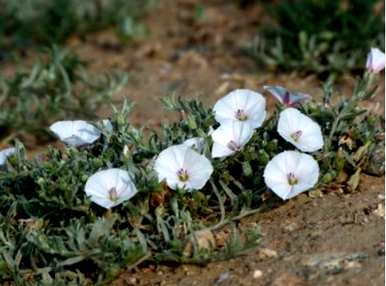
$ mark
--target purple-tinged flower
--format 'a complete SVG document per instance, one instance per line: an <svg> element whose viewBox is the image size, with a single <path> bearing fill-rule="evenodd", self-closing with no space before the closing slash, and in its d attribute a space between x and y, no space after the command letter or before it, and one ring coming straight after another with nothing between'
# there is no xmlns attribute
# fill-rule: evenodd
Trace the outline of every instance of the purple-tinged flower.
<svg viewBox="0 0 386 286"><path fill-rule="evenodd" d="M129 200L137 193L137 189L132 180L132 175L125 170L115 168L111 168L97 172L90 177L88 179L85 186L85 193L89 196L90 200L99 205L105 208L109 209L118 205L125 201Z"/></svg>
<svg viewBox="0 0 386 286"><path fill-rule="evenodd" d="M268 163L264 171L264 179L267 186L277 195L284 200L286 200L296 196L303 192L308 190L315 186L319 177L319 167L317 161L312 156L295 151L284 151L273 157Z"/></svg>
<svg viewBox="0 0 386 286"><path fill-rule="evenodd" d="M275 97L279 102L287 107L294 107L310 99L310 96L306 94L299 92L295 92L287 90L287 89L280 86L264 86L263 88Z"/></svg>
<svg viewBox="0 0 386 286"><path fill-rule="evenodd" d="M202 189L205 185L213 172L213 168L211 163L207 158L191 148L183 144L171 146L161 152L155 161L154 168L158 176L159 182L166 180L167 185L174 190L178 188L189 190L189 191Z"/></svg>
<svg viewBox="0 0 386 286"><path fill-rule="evenodd" d="M233 121L245 123L249 124L253 129L258 128L262 125L264 120L266 116L266 102L264 97L259 93L255 92L251 90L243 89L236 89L229 93L225 96L217 101L213 109L215 116L216 121L222 124L228 121Z"/></svg>
<svg viewBox="0 0 386 286"><path fill-rule="evenodd" d="M385 53L383 53L380 49L376 48L371 48L370 52L368 53L366 65L367 70L371 73L377 73L381 71L385 68Z"/></svg>

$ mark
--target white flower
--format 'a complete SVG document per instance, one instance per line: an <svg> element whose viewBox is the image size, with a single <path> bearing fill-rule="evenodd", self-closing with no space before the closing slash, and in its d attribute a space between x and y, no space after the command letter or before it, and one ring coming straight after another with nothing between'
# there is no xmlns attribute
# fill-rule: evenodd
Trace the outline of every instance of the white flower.
<svg viewBox="0 0 386 286"><path fill-rule="evenodd" d="M85 191L92 201L97 204L103 207L108 209L116 206L127 200L131 199L137 192L137 189L132 181L128 172L124 170L115 168L99 171L92 175L87 181L85 187Z"/></svg>
<svg viewBox="0 0 386 286"><path fill-rule="evenodd" d="M306 94L298 92L293 92L286 89L280 86L264 86L263 88L271 94L282 104L288 107L293 107L298 105L301 103L310 99L310 96Z"/></svg>
<svg viewBox="0 0 386 286"><path fill-rule="evenodd" d="M12 147L8 148L7 148L0 151L0 166L5 165L8 157L12 155L16 152L16 148Z"/></svg>
<svg viewBox="0 0 386 286"><path fill-rule="evenodd" d="M323 138L320 126L314 121L310 118L294 108L288 108L283 111L280 114L278 125L278 133L287 141L291 143L295 146L300 150L306 152L313 152L318 150L323 147Z"/></svg>
<svg viewBox="0 0 386 286"><path fill-rule="evenodd" d="M212 158L226 157L232 155L237 152L241 150L248 141L249 141L253 134L254 130L249 124L244 124L240 122L236 121L229 121L224 123L214 131L211 135L214 142L212 149Z"/></svg>
<svg viewBox="0 0 386 286"><path fill-rule="evenodd" d="M250 124L253 128L257 128L261 126L266 116L266 109L265 111L266 103L265 98L260 94L256 92L250 90L244 89L238 89L229 93L229 94L217 101L214 107L215 117L216 121L221 124L227 121L231 121L246 122Z"/></svg>
<svg viewBox="0 0 386 286"><path fill-rule="evenodd" d="M209 179L213 171L213 168L210 161L204 156L198 153L192 149L182 144L180 145L176 145L169 147L161 152L155 162L154 168L158 176L160 182L166 180L167 185L172 189L182 188L189 190L198 190L204 187L204 186Z"/></svg>
<svg viewBox="0 0 386 286"><path fill-rule="evenodd" d="M78 147L81 146L93 143L95 141L100 137L101 132L97 128L90 124L84 121L80 120L76 120L74 121L59 121L55 123L50 126L50 130L62 141L70 146Z"/></svg>
<svg viewBox="0 0 386 286"><path fill-rule="evenodd" d="M377 73L381 71L385 68L385 53L383 53L380 49L376 48L371 48L370 52L368 53L366 65L367 70L372 73Z"/></svg>
<svg viewBox="0 0 386 286"><path fill-rule="evenodd" d="M275 156L267 165L264 171L264 177L266 185L277 195L284 200L289 199L313 187L317 183L319 176L319 167L317 161L312 156L296 151L285 151Z"/></svg>
<svg viewBox="0 0 386 286"><path fill-rule="evenodd" d="M110 120L109 119L105 119L101 121L101 124L104 129L109 133L112 133L113 131L113 126Z"/></svg>
<svg viewBox="0 0 386 286"><path fill-rule="evenodd" d="M182 144L190 148L192 148L201 153L204 147L204 142L205 142L204 138L198 137L195 137L188 139L183 142Z"/></svg>

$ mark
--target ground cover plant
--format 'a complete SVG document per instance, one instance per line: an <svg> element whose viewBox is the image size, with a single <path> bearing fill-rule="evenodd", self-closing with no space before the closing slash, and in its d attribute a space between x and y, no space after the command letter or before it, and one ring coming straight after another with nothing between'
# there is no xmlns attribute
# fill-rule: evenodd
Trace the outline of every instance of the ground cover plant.
<svg viewBox="0 0 386 286"><path fill-rule="evenodd" d="M55 120L71 117L80 117L86 119L96 119L96 111L102 106L109 103L112 95L119 90L127 81L127 75L121 72L107 73L99 75L92 74L86 70L86 63L82 61L74 54L68 50L53 46L44 53L41 58L30 69L17 71L9 78L0 76L0 145L5 144L12 139L28 134L33 136L42 141L52 137L44 128Z"/></svg>
<svg viewBox="0 0 386 286"><path fill-rule="evenodd" d="M146 262L204 263L233 256L254 248L260 242L258 228L252 227L239 230L234 226L224 246L217 245L214 237L221 228L231 226L243 217L268 207L278 199L274 196L267 200L268 188L284 199L290 198L288 191L296 194L312 188L333 190L341 187L354 192L358 185L360 172L381 175L384 169L383 152L384 148L382 118L361 106L362 102L372 97L376 89L377 74L384 65L384 55L374 52L369 56L368 69L351 94L333 103L332 99L336 94L331 83L324 84L324 102L313 102L305 95L287 90L281 87L265 87L279 100L276 108L266 114L264 98L258 93L246 90L237 90L217 102L213 109L205 107L198 101L171 97L163 100L166 110L180 113L180 120L171 124L165 124L160 131L145 132L130 123L129 114L133 106L127 102L120 108L114 108L112 118L93 123L64 121L53 124L50 128L67 145L62 149L51 148L42 156L28 161L22 143L16 142L14 150L1 153L0 192L0 281L18 284L60 285L105 283L115 277L122 269ZM317 178L317 182L302 182L305 173L292 170L291 164L281 163L291 171L285 174L284 184L271 180L269 166L284 154L296 154L319 167L306 175ZM250 109L231 103L236 98L248 98L254 108ZM180 168L181 155L193 159ZM294 132L289 121L294 119L300 129ZM273 170L278 177L282 176L281 170ZM198 170L193 168L196 162L201 166ZM225 112L228 107L236 112ZM287 117L288 112L296 115Z"/></svg>
<svg viewBox="0 0 386 286"><path fill-rule="evenodd" d="M65 0L57 0L53 1L41 0L16 1L8 0L1 0L0 5L2 8L0 12L0 49L5 52L11 48L24 48L38 44L62 43L72 34L84 35L88 33L112 26L116 28L117 33L121 36L124 41L138 36L143 36L146 31L145 26L136 20L142 15L150 4L150 1L146 1L130 0L126 1L118 0L87 0L83 1Z"/></svg>
<svg viewBox="0 0 386 286"><path fill-rule="evenodd" d="M309 0L285 0L272 3L267 1L262 3L265 8L271 15L273 20L260 28L258 35L248 52L256 59L257 63L282 70L291 70L296 69L303 73L311 72L326 76L335 73L340 74L347 70L356 71L360 70L362 62L361 55L374 45L384 47L384 16L380 1L374 0L367 1L355 0L344 1L328 0L319 1Z"/></svg>

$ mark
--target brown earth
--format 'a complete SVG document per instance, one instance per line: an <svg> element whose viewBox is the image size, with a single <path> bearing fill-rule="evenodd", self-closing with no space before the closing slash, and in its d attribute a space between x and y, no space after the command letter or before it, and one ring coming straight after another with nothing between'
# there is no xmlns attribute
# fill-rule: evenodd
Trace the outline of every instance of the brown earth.
<svg viewBox="0 0 386 286"><path fill-rule="evenodd" d="M313 197L303 195L275 209L244 219L241 224L254 222L259 224L263 235L261 245L257 251L245 256L227 261L212 263L204 267L189 265L174 267L152 265L123 273L112 285L269 285L280 286L313 285L384 285L384 179L363 176L359 192L352 194L329 193L321 196L316 191ZM252 6L246 10L240 10L233 3L221 1L165 1L145 18L152 34L144 41L137 43L135 48L124 49L119 52L111 51L110 63L127 70L133 75L127 95L137 103L138 108L134 116L135 123L156 126L165 115L160 106L159 97L171 94L197 98L209 105L232 89L239 87L262 91L262 86L266 84L277 84L311 94L315 98L321 98L320 82L313 76L302 77L298 74L283 74L257 70L253 62L241 54L240 48L250 40L264 15L260 6ZM80 44L80 50L86 57L89 50L97 70L105 65L106 50L102 48L96 50ZM118 46L109 33L103 33L93 40L92 46ZM349 76L343 79L338 89L344 94L350 94L355 80ZM193 11L196 2L205 3L205 13L203 19L194 22ZM379 111L384 112L384 88L368 106L373 108L378 105ZM273 100L268 97L270 106Z"/></svg>
<svg viewBox="0 0 386 286"><path fill-rule="evenodd" d="M239 51L255 35L257 25L266 20L260 5L253 5L243 10L238 8L233 1L163 0L143 19L150 31L149 36L126 45L122 45L111 29L80 39L74 36L68 43L82 58L90 61L90 68L97 72L114 69L122 69L130 74L129 86L113 100L120 103L124 95L134 101L137 106L132 117L133 122L139 126L157 127L160 123L174 118L161 109L160 97L173 94L180 96L197 98L209 105L234 88L248 88L261 91L264 84L273 84L308 93L316 99L321 97L321 82L314 76L301 76L296 73L284 74L256 69L254 62ZM204 267L185 265L177 267L157 266L152 265L125 272L112 284L117 286L126 285L271 285L275 286L316 285L384 285L384 178L363 176L358 192L346 194L334 191L323 194L317 191L291 200L274 209L242 220L242 224L255 222L261 226L262 242L258 250L245 256L221 262L211 263ZM384 87L367 106L384 113ZM354 81L352 77L346 76L337 88L342 94L350 95ZM197 4L205 5L204 14L197 18L194 11ZM104 109L100 114L101 118L109 115L110 109ZM2 68L5 72L13 70L11 66ZM273 102L272 98L267 97L270 106Z"/></svg>
<svg viewBox="0 0 386 286"><path fill-rule="evenodd" d="M304 194L284 203L278 208L246 218L240 223L247 224L254 222L258 223L261 228L262 238L261 244L257 250L245 256L235 258L228 261L211 263L204 267L192 265L183 265L175 268L163 266L151 266L122 274L112 285L116 286L127 285L178 285L182 286L195 285L203 286L210 285L269 285L278 286L323 285L384 285L384 179L363 176L359 192L349 194L344 194L333 192L324 195L316 191L308 195Z"/></svg>

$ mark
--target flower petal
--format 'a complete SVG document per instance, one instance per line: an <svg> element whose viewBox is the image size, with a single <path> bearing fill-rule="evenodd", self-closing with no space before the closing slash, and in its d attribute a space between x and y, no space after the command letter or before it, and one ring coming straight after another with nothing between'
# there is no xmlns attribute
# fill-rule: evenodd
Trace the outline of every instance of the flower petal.
<svg viewBox="0 0 386 286"><path fill-rule="evenodd" d="M248 122L254 128L260 127L264 120L266 115L265 106L266 108L266 103L264 97L260 94L251 90L243 89L236 89L217 101L213 109L215 114L216 121L222 124L229 120L234 121L240 121L236 116L237 112L241 110L246 114L246 118L245 122Z"/></svg>
<svg viewBox="0 0 386 286"><path fill-rule="evenodd" d="M294 108L288 108L280 113L278 125L278 132L284 139L292 144L302 151L307 152L313 152L318 150L323 147L323 137L320 126L314 121L310 118ZM293 133L301 132L299 138L295 140L293 137Z"/></svg>
<svg viewBox="0 0 386 286"><path fill-rule="evenodd" d="M276 194L283 199L289 199L303 192L312 188L317 183L319 176L319 167L317 162L312 156L296 151L285 151L275 156L267 165L264 171L264 179L267 186ZM297 179L297 183L290 185L288 177L290 173Z"/></svg>
<svg viewBox="0 0 386 286"><path fill-rule="evenodd" d="M371 49L367 57L366 67L369 72L377 73L381 71L385 68L385 54L380 49L376 48L371 48Z"/></svg>
<svg viewBox="0 0 386 286"><path fill-rule="evenodd" d="M92 175L87 181L85 187L85 191L92 201L105 208L110 208L115 206L133 197L137 192L136 188L130 177L130 174L125 170L114 168L105 170L99 171ZM112 201L110 198L110 192L114 189L117 193L117 200Z"/></svg>
<svg viewBox="0 0 386 286"><path fill-rule="evenodd" d="M16 148L12 147L8 147L10 148L6 148L0 151L0 166L4 165L6 162L8 157L12 155L16 152Z"/></svg>
<svg viewBox="0 0 386 286"><path fill-rule="evenodd" d="M80 120L76 120L74 121L59 121L55 123L50 126L50 130L62 141L71 146L77 147L80 146L93 143L95 141L100 137L101 132L97 128L90 124L84 121Z"/></svg>

